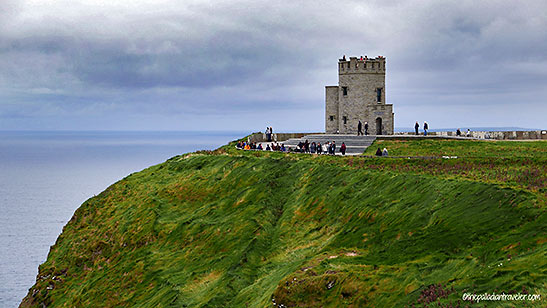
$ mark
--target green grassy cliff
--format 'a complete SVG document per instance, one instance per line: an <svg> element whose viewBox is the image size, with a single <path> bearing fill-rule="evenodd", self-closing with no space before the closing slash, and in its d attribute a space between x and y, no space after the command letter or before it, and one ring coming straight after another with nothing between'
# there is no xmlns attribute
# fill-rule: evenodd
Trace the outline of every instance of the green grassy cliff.
<svg viewBox="0 0 547 308"><path fill-rule="evenodd" d="M350 158L240 151L229 145L212 152L200 152L179 156L124 178L81 206L64 229L39 272L36 283L22 303L22 307L229 307L421 307L424 302L435 301L427 307L456 306L464 293L523 292L547 295L547 221L545 213L545 185L534 180L546 177L547 143L539 142L528 145L539 153L532 157L516 154L508 158L488 155L491 144L483 142L483 156L470 158L417 160L382 158ZM529 171L539 168L535 176L505 180L487 175L494 170L513 167L518 159L528 162ZM501 302L461 303L472 307L545 307L544 299L534 302ZM404 146L389 145L389 149L404 155Z"/></svg>

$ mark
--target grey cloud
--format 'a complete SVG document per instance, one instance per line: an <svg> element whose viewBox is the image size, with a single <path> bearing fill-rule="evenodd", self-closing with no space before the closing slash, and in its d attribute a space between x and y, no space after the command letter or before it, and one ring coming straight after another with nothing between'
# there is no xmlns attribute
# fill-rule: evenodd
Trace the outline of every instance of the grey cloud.
<svg viewBox="0 0 547 308"><path fill-rule="evenodd" d="M437 106L439 99L448 104L476 102L487 105L508 101L523 89L536 95L527 97L536 106L547 99L543 89L547 76L547 20L540 16L547 8L545 1L528 1L524 3L489 1L378 1L316 2L278 1L265 3L253 1L210 2L206 1L107 2L102 7L91 1L34 3L22 1L1 3L0 40L0 97L0 118L18 113L12 102L43 106L32 112L22 106L18 114L47 114L78 115L108 113L112 116L136 115L189 114L194 115L250 113L257 117L270 111L314 110L323 108L324 85L336 83L336 59L342 55L385 55L388 61L388 98L393 97L402 108L411 104ZM490 92L505 93L505 97L491 98Z"/></svg>

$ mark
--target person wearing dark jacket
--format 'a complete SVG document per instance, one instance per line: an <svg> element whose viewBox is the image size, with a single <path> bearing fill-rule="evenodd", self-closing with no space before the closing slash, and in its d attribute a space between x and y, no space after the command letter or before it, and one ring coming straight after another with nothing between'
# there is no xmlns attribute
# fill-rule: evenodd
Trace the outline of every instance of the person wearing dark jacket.
<svg viewBox="0 0 547 308"><path fill-rule="evenodd" d="M336 147L336 146L334 139L331 145L331 154L334 155L335 155Z"/></svg>
<svg viewBox="0 0 547 308"><path fill-rule="evenodd" d="M343 142L340 148L340 153L341 151L342 155L345 155L346 151L346 146L344 142Z"/></svg>
<svg viewBox="0 0 547 308"><path fill-rule="evenodd" d="M369 127L368 122L365 122L364 127L365 131L365 135L368 135L368 129Z"/></svg>
<svg viewBox="0 0 547 308"><path fill-rule="evenodd" d="M418 135L419 133L419 124L417 120L414 127L415 129L415 134Z"/></svg>
<svg viewBox="0 0 547 308"><path fill-rule="evenodd" d="M382 152L380 148L378 148L375 154L377 156L382 156Z"/></svg>
<svg viewBox="0 0 547 308"><path fill-rule="evenodd" d="M317 145L316 149L317 153L318 154L322 154L322 146L320 142L318 142Z"/></svg>
<svg viewBox="0 0 547 308"><path fill-rule="evenodd" d="M428 126L427 122L424 121L424 127L423 125L424 129L424 136L427 136L427 131L429 127Z"/></svg>
<svg viewBox="0 0 547 308"><path fill-rule="evenodd" d="M360 120L359 119L358 126L358 130L357 135L360 136L358 135L363 135L362 128L362 124Z"/></svg>

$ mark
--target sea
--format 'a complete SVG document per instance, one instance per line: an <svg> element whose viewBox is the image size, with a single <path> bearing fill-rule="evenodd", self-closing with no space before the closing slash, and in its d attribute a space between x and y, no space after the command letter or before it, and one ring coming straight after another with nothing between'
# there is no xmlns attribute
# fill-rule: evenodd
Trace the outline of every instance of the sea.
<svg viewBox="0 0 547 308"><path fill-rule="evenodd" d="M233 140L249 134L249 132L127 132L101 131L88 132L68 131L0 131L0 307L17 307L35 281L39 265L46 260L50 246L54 244L64 225L68 222L79 205L89 198L100 193L110 185L130 174L162 162L173 156L198 150L214 149Z"/></svg>

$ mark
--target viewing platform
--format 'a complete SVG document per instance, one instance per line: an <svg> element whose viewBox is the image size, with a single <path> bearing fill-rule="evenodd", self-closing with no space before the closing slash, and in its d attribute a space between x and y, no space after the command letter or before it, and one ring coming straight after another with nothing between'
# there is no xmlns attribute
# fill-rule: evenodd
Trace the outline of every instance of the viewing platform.
<svg viewBox="0 0 547 308"><path fill-rule="evenodd" d="M304 143L307 140L310 144L314 142L323 144L334 141L336 145L336 155L342 155L339 151L341 145L345 142L346 148L346 155L361 155L377 139L389 140L392 139L407 139L411 140L422 139L445 139L468 140L489 140L493 141L500 140L511 140L515 141L532 140L547 140L547 131L512 131L494 132L475 131L470 133L470 137L464 136L456 136L454 132L428 132L427 137L422 134L417 135L410 132L403 132L392 135L374 135L358 136L354 134L335 134L313 133L274 133L272 137L272 141L268 142L264 133L256 133L250 136L248 141L262 144L263 148L272 143L284 144L286 148L296 149L300 142Z"/></svg>

